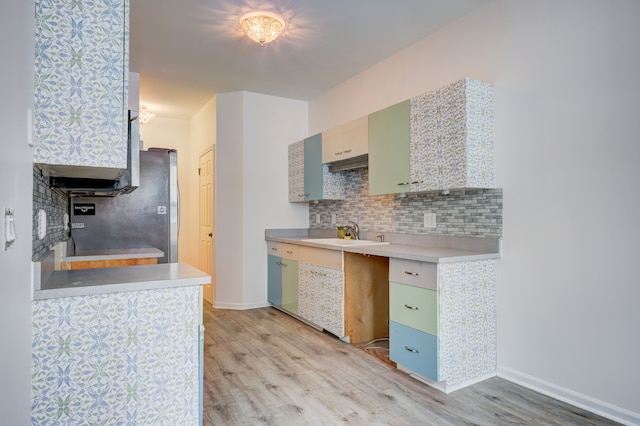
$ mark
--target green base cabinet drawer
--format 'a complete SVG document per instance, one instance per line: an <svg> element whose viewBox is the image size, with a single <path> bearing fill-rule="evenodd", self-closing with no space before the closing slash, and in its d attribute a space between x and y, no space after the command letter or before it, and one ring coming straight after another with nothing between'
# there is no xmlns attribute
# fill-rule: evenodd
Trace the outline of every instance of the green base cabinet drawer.
<svg viewBox="0 0 640 426"><path fill-rule="evenodd" d="M390 308L389 318L393 321L433 335L438 335L438 314L437 291L401 284L391 281L389 298Z"/></svg>
<svg viewBox="0 0 640 426"><path fill-rule="evenodd" d="M282 278L281 257L278 256L268 255L268 301L275 306L282 307Z"/></svg>
<svg viewBox="0 0 640 426"><path fill-rule="evenodd" d="M422 332L395 322L390 320L389 324L390 340L390 359L398 364L434 381L439 381L438 372L438 338L430 334Z"/></svg>

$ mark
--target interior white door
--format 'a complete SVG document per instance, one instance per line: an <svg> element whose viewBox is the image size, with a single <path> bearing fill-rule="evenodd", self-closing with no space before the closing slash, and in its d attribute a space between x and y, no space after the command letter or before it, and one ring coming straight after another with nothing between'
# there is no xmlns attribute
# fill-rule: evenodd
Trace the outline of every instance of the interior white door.
<svg viewBox="0 0 640 426"><path fill-rule="evenodd" d="M199 217L200 225L199 237L200 241L199 260L199 268L203 271L211 275L211 284L204 286L203 292L203 296L205 300L212 304L215 299L215 277L214 270L215 248L215 237L213 233L215 221L215 156L214 149L212 148L200 156L199 169L199 187L200 191L199 200L199 207L200 213Z"/></svg>

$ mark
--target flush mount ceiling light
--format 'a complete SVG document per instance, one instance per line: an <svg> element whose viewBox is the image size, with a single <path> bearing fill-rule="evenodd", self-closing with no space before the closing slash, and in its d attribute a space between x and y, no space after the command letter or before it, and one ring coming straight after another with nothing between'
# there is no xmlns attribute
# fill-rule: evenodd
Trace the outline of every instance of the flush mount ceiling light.
<svg viewBox="0 0 640 426"><path fill-rule="evenodd" d="M240 25L247 36L261 45L268 43L278 38L286 29L286 22L282 16L271 12L261 11L246 13L240 19Z"/></svg>
<svg viewBox="0 0 640 426"><path fill-rule="evenodd" d="M146 105L140 105L140 109L139 116L140 124L146 124L155 118L157 116L151 111L150 111Z"/></svg>

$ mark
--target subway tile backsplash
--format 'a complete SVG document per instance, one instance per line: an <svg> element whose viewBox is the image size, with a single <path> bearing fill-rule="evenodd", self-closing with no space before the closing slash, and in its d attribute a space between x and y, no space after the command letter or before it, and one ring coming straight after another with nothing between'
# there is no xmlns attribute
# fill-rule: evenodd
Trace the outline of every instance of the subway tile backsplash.
<svg viewBox="0 0 640 426"><path fill-rule="evenodd" d="M47 178L43 176L40 169L34 165L33 172L33 208L32 221L33 225L32 246L32 261L39 261L50 249L53 246L59 242L64 241L68 238L68 231L64 231L63 219L64 213L68 212L68 197L61 192L50 189ZM44 239L39 239L37 235L38 226L37 221L37 213L42 208L47 214L47 232Z"/></svg>
<svg viewBox="0 0 640 426"><path fill-rule="evenodd" d="M498 238L502 237L502 189L452 190L448 196L438 192L407 194L404 198L397 195L368 196L368 168L345 171L346 177L345 201L322 201L309 206L309 223L311 228L334 229L340 225L347 225L351 221L358 223L362 231L389 232L412 234L487 237ZM436 228L424 228L424 212L436 213ZM332 215L335 215L336 223L332 223Z"/></svg>

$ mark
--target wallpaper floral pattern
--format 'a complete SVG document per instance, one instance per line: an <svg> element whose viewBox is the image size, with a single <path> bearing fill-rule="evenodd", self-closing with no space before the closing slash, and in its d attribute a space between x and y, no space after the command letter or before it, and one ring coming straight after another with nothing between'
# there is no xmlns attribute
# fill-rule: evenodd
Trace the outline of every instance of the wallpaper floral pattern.
<svg viewBox="0 0 640 426"><path fill-rule="evenodd" d="M128 57L128 20L129 0L37 0L36 5L35 69L34 160L39 163L126 168L127 123Z"/></svg>
<svg viewBox="0 0 640 426"><path fill-rule="evenodd" d="M450 263L439 263L438 268L439 306L439 377L445 379L448 387L468 382L479 377L496 374L497 361L496 274L496 260L474 261Z"/></svg>
<svg viewBox="0 0 640 426"><path fill-rule="evenodd" d="M289 202L304 202L304 141L300 141L289 145L288 148L288 198Z"/></svg>
<svg viewBox="0 0 640 426"><path fill-rule="evenodd" d="M200 308L199 287L189 287L33 301L32 371L32 425L196 425L199 419L199 340Z"/></svg>
<svg viewBox="0 0 640 426"><path fill-rule="evenodd" d="M327 330L339 337L344 337L344 278L343 271L301 262L299 266L298 298L299 315L314 324Z"/></svg>
<svg viewBox="0 0 640 426"><path fill-rule="evenodd" d="M412 182L418 182L413 190L418 191L463 188L491 188L495 186L494 169L494 136L493 132L494 120L494 85L470 79L463 79L444 87L410 99L410 176Z"/></svg>

